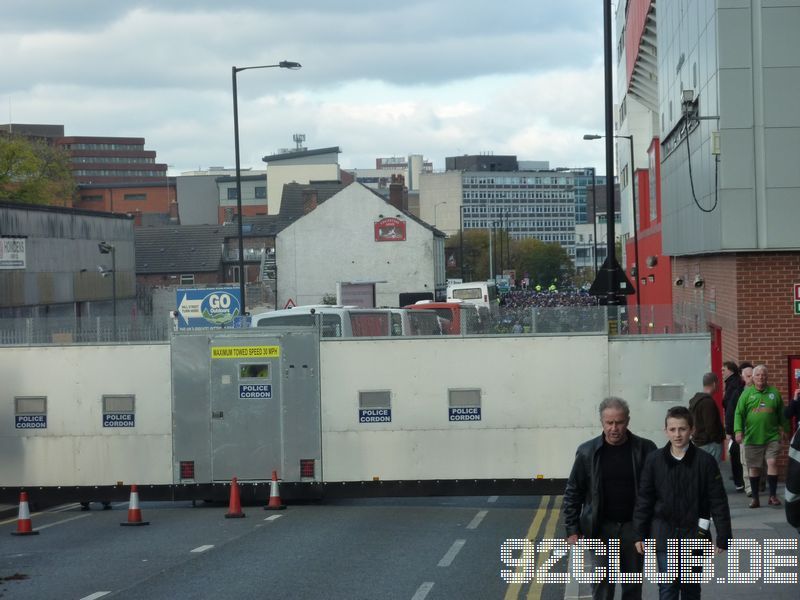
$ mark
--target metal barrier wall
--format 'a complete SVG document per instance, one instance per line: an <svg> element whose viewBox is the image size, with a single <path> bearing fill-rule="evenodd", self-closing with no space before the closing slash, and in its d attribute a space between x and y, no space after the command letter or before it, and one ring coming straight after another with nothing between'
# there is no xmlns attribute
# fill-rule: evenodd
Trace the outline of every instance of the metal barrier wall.
<svg viewBox="0 0 800 600"><path fill-rule="evenodd" d="M313 436L314 429L320 432L322 453L314 479L329 482L394 480L566 478L577 444L599 434L598 402L606 395L620 395L632 405L631 430L662 443L663 417L668 406L687 403L711 365L709 335L611 337L589 335L451 337L327 340L319 343L319 372L313 372L313 363L293 349L280 364L284 372L294 366L315 382L297 387L303 409L282 422L282 440ZM191 363L173 366L169 344L121 344L93 346L41 346L0 348L0 486L78 486L113 485L118 481L157 485L178 484L173 412L171 378L175 369L194 373ZM177 408L194 423L195 435L212 435L213 403L209 405L210 382L234 373L214 373L207 360L199 367L197 404ZM301 460L315 457L303 449L292 455L288 481ZM245 329L241 339L243 346L265 334ZM237 343L237 330L229 330L224 336ZM312 408L318 393L321 415ZM265 442L252 432L254 446ZM208 355L208 343L199 352Z"/></svg>

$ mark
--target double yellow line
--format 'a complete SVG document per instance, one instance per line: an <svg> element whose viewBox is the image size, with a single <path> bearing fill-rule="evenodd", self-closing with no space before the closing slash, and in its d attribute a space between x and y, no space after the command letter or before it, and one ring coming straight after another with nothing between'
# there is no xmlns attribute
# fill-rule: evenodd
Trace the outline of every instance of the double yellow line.
<svg viewBox="0 0 800 600"><path fill-rule="evenodd" d="M535 513L531 524L525 537L535 543L540 539L546 539L554 537L557 524L561 513L562 496L542 496L538 509ZM543 585L534 579L525 597L529 600L541 600ZM518 583L513 583L508 586L505 596L505 600L518 600L524 584ZM548 557L543 553L539 553L536 560L536 571ZM515 573L522 573L525 567L521 564L516 567ZM530 560L530 551L523 551L523 557Z"/></svg>

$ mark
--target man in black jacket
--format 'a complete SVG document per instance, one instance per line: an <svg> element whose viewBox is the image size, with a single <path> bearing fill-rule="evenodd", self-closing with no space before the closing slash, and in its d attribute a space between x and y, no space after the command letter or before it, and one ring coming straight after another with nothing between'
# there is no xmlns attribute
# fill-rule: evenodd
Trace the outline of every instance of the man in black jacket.
<svg viewBox="0 0 800 600"><path fill-rule="evenodd" d="M648 457L643 470L634 515L634 526L637 537L636 547L639 552L644 553L644 539L654 539L659 572L667 572L667 540L697 538L699 529L707 531L709 527L708 519L713 518L717 534L716 545L718 552L725 550L731 537L731 522L727 496L716 460L709 454L698 450L690 441L693 430L693 418L687 407L678 406L668 409L664 428L670 443ZM671 583L659 583L660 599L667 600L696 600L700 600L700 584L683 582L679 577ZM700 518L707 520L701 525Z"/></svg>
<svg viewBox="0 0 800 600"><path fill-rule="evenodd" d="M632 519L639 480L647 455L657 448L651 440L637 436L628 430L629 408L625 401L616 397L608 397L601 402L599 410L603 434L580 445L567 483L562 506L568 543L575 544L580 537L607 540L620 539L620 568L622 572L642 572L642 561L635 548L635 536ZM615 586L604 580L592 586L594 600L613 600ZM622 600L641 600L641 584L622 584Z"/></svg>
<svg viewBox="0 0 800 600"><path fill-rule="evenodd" d="M744 386L738 366L733 361L725 361L722 370L724 381L724 388L723 405L725 413L725 432L727 436L732 475L737 492L743 492L745 488L743 466L741 461L740 448L734 437L734 421L736 406L743 390Z"/></svg>

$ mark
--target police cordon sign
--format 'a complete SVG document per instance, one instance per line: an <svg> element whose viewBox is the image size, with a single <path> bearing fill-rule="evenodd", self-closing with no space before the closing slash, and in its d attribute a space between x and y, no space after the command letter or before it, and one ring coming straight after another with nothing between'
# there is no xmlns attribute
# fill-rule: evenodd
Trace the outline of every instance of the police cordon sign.
<svg viewBox="0 0 800 600"><path fill-rule="evenodd" d="M214 289L178 289L176 299L178 322L178 329L229 327L233 327L241 323L241 309L240 292L238 288L216 288Z"/></svg>
<svg viewBox="0 0 800 600"><path fill-rule="evenodd" d="M103 427L124 428L130 428L135 427L135 417L133 412L127 412L123 413L103 413Z"/></svg>
<svg viewBox="0 0 800 600"><path fill-rule="evenodd" d="M449 421L481 421L481 407L451 407L449 410Z"/></svg>
<svg viewBox="0 0 800 600"><path fill-rule="evenodd" d="M239 399L272 399L272 388L271 384L239 384Z"/></svg>
<svg viewBox="0 0 800 600"><path fill-rule="evenodd" d="M359 409L359 423L384 423L391 422L391 409L387 408L382 408L378 409Z"/></svg>
<svg viewBox="0 0 800 600"><path fill-rule="evenodd" d="M38 415L15 415L15 429L43 429L47 428L47 416L43 413Z"/></svg>

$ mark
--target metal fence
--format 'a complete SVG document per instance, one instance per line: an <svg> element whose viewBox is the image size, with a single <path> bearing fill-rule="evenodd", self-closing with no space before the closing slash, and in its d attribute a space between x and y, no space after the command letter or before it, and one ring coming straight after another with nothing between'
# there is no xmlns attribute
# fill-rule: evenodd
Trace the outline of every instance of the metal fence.
<svg viewBox="0 0 800 600"><path fill-rule="evenodd" d="M173 325L171 319L146 317L119 317L103 316L88 318L30 318L0 319L0 345L64 344L85 343L143 342L168 341Z"/></svg>
<svg viewBox="0 0 800 600"><path fill-rule="evenodd" d="M511 308L501 307L497 315L491 316L483 311L479 320L466 311L462 311L461 335L498 335L607 333L611 335L648 335L707 332L704 311L692 305L673 307L672 305L634 307L576 306ZM0 345L62 344L83 343L146 342L168 341L175 325L172 319L165 317L156 318L148 316L122 317L101 316L88 318L14 318L0 319Z"/></svg>

